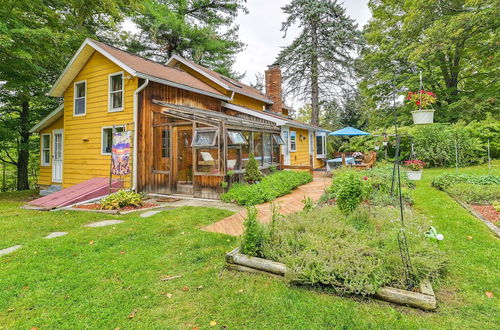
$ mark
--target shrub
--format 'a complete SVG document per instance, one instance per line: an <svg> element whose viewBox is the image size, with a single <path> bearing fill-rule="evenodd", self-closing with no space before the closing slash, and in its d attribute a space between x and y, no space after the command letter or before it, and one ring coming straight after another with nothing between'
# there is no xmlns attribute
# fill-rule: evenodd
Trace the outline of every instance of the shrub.
<svg viewBox="0 0 500 330"><path fill-rule="evenodd" d="M500 201L494 201L492 204L492 205L497 212L500 212Z"/></svg>
<svg viewBox="0 0 500 330"><path fill-rule="evenodd" d="M310 197L303 197L305 198L301 201L304 205L302 210L307 212L310 211L314 208L314 203L312 198Z"/></svg>
<svg viewBox="0 0 500 330"><path fill-rule="evenodd" d="M294 189L299 186L312 181L312 175L307 172L283 171L278 171L263 178L259 183L253 184L241 184L237 183L232 185L228 192L221 195L221 200L225 202L230 202L245 206L261 204L262 203L273 200L278 197L289 193Z"/></svg>
<svg viewBox="0 0 500 330"><path fill-rule="evenodd" d="M472 204L489 205L496 201L500 200L500 184L482 185L473 184L465 183L457 183L447 188L448 192L457 197L464 202Z"/></svg>
<svg viewBox="0 0 500 330"><path fill-rule="evenodd" d="M346 171L336 177L333 181L342 181L336 184L336 195L337 203L339 208L342 212L347 213L352 211L356 209L362 201L363 193L363 189L361 180L357 174L357 173L350 171Z"/></svg>
<svg viewBox="0 0 500 330"><path fill-rule="evenodd" d="M258 167L258 164L252 152L249 157L249 160L245 167L244 180L248 183L253 183L257 182L261 180L263 176Z"/></svg>
<svg viewBox="0 0 500 330"><path fill-rule="evenodd" d="M262 224L258 221L257 216L257 209L253 206L247 208L247 217L244 222L244 233L243 233L241 246L240 246L242 253L258 257L262 256L262 246L264 239L264 228Z"/></svg>
<svg viewBox="0 0 500 330"><path fill-rule="evenodd" d="M130 190L121 190L102 199L101 198L100 205L101 209L105 209L109 210L113 209L120 209L127 206L140 207L143 203L143 195Z"/></svg>
<svg viewBox="0 0 500 330"><path fill-rule="evenodd" d="M490 175L477 175L459 174L455 174L445 173L434 178L431 185L441 190L445 190L449 187L456 184L461 183L467 183L479 185L483 185L500 184L500 176Z"/></svg>

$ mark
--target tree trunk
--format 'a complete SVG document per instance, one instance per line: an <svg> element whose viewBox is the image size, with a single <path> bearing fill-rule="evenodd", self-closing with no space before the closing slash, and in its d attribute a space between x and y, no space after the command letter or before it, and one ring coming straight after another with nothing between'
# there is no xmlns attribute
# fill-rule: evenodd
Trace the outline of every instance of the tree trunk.
<svg viewBox="0 0 500 330"><path fill-rule="evenodd" d="M29 177L28 173L29 157L29 141L30 137L29 126L29 102L26 100L22 102L22 106L20 116L20 141L18 153L17 170L17 190L25 190L29 189Z"/></svg>
<svg viewBox="0 0 500 330"><path fill-rule="evenodd" d="M311 109L311 125L319 125L319 70L318 47L319 49L317 32L318 26L318 20L313 20L311 23L311 37L312 45L311 45L313 49L311 55Z"/></svg>

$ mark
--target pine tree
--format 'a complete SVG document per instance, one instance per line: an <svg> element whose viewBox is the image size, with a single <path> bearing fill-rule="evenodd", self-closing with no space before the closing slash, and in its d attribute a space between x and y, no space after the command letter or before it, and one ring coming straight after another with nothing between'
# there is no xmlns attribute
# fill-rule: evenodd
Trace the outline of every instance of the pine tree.
<svg viewBox="0 0 500 330"><path fill-rule="evenodd" d="M237 74L231 71L231 67L235 59L234 55L242 49L244 45L238 38L238 26L233 24L240 10L246 13L245 0L143 0L141 10L133 14L133 21L139 29L139 33L134 35L127 44L129 50L144 56L160 62L165 62L173 55L179 55L226 75L237 78Z"/></svg>
<svg viewBox="0 0 500 330"><path fill-rule="evenodd" d="M345 85L352 83L353 69L353 56L360 42L360 34L354 21L348 17L343 7L335 0L293 0L281 9L288 15L287 20L282 25L282 31L286 34L293 25L298 24L301 29L299 36L288 46L281 51L278 57L278 61L283 69L284 80L286 84L286 93L311 104L312 109L311 116L311 124L319 125L319 118L320 104L335 97L336 90Z"/></svg>
<svg viewBox="0 0 500 330"><path fill-rule="evenodd" d="M255 183L256 181L260 181L262 178L262 174L258 168L258 164L255 158L253 153L252 152L249 156L249 160L245 167L245 169L244 180L249 183Z"/></svg>

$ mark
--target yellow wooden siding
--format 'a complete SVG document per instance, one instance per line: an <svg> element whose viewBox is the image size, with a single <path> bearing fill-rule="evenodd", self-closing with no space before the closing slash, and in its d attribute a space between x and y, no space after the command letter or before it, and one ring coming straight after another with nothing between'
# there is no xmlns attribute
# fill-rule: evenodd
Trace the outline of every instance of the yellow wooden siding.
<svg viewBox="0 0 500 330"><path fill-rule="evenodd" d="M251 109L256 110L263 111L263 107L265 104L264 102L251 98L247 96L235 93L234 97L233 98L229 103L230 103L241 106Z"/></svg>
<svg viewBox="0 0 500 330"><path fill-rule="evenodd" d="M130 77L129 73L125 72L118 66L99 53L95 52L65 92L64 97L64 149L63 172L63 187L68 187L95 177L108 177L110 168L110 156L101 154L102 127L120 125L127 125L127 130L133 130L133 95L138 86L138 78L124 79L124 107L122 111L116 112L108 112L109 74L120 72L124 73L125 78ZM87 84L86 103L86 114L82 116L73 116L74 82L86 80Z"/></svg>
<svg viewBox="0 0 500 330"><path fill-rule="evenodd" d="M296 152L290 152L290 157L291 165L310 165L309 148L309 132L303 129L290 127L290 132L295 131L296 133ZM301 135L306 137L304 140L300 139ZM291 132L290 135L291 137Z"/></svg>
<svg viewBox="0 0 500 330"><path fill-rule="evenodd" d="M40 132L40 164L39 168L40 168L38 179L38 185L52 185L52 166L53 144L53 130L58 129L63 129L64 127L63 117L62 117L56 121L46 128ZM46 166L41 166L42 140L42 134L51 134L50 141L50 165Z"/></svg>

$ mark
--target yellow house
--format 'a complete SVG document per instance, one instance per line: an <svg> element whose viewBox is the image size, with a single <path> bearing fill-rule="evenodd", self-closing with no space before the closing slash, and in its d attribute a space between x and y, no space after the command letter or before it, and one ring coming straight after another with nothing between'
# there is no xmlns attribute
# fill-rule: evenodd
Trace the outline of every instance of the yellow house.
<svg viewBox="0 0 500 330"><path fill-rule="evenodd" d="M173 56L165 65L154 62L94 40L87 39L78 50L52 88L48 95L63 99L62 104L34 127L32 131L40 134L40 169L39 184L46 187L65 188L97 177L110 178L113 133L131 132L130 171L123 175L112 177L122 181L125 187L149 193L166 194L188 194L196 197L217 198L221 191L221 184L229 174L241 178L250 153L254 154L264 172L272 167L310 169L321 167L326 156L325 144L326 130L293 120L288 115L290 109L283 104L281 92L281 72L278 66L272 64L266 72L266 95L258 90L178 56Z"/></svg>

